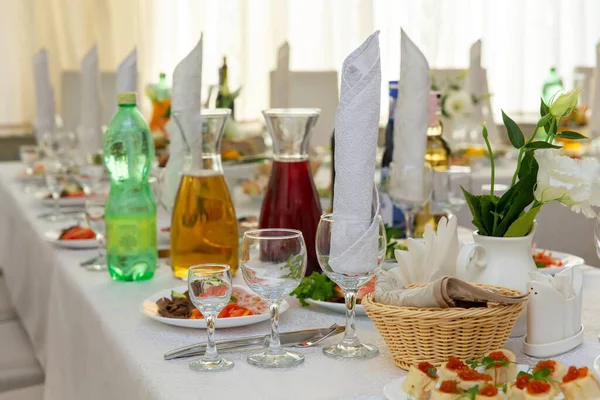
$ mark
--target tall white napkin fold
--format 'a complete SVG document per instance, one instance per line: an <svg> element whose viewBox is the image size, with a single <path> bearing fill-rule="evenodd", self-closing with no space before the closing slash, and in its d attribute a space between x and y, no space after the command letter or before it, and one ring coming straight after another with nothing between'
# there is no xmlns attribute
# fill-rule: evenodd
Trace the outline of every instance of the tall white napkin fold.
<svg viewBox="0 0 600 400"><path fill-rule="evenodd" d="M393 166L390 176L391 181L397 178L402 171L411 170L410 174L402 174L413 182L402 194L403 198L409 201L420 201L423 197L423 192L424 163L427 138L426 134L428 125L430 81L428 62L422 53L403 30L401 30L401 52L400 75L394 122L394 148L392 156Z"/></svg>
<svg viewBox="0 0 600 400"><path fill-rule="evenodd" d="M203 37L202 33L199 40L194 48L176 67L173 74L171 101L172 114L181 113L182 117L179 121L182 125L183 133L172 117L167 126L170 138L169 150L170 154L169 160L165 168L164 184L161 195L163 203L169 207L173 205L175 200L185 159L191 148L201 146L201 135L194 135L194 131L200 129L202 74Z"/></svg>
<svg viewBox="0 0 600 400"><path fill-rule="evenodd" d="M374 183L375 161L380 111L381 70L379 47L379 31L376 31L358 48L345 59L342 70L340 101L336 112L335 129L335 195L333 207L333 223L329 264L335 272L342 273L363 274L373 270L378 258L378 223L368 221L379 212L378 197Z"/></svg>
<svg viewBox="0 0 600 400"><path fill-rule="evenodd" d="M290 108L290 72L289 68L290 56L290 49L287 41L279 47L277 54L277 61L276 70L274 71L273 80L274 87L273 94L273 98L271 102L271 107L278 108Z"/></svg>
<svg viewBox="0 0 600 400"><path fill-rule="evenodd" d="M53 133L55 125L55 105L54 90L51 81L50 76L48 55L46 50L42 49L35 54L33 58L34 79L35 83L36 103L36 134L40 140L39 135L48 132Z"/></svg>
<svg viewBox="0 0 600 400"><path fill-rule="evenodd" d="M593 95L592 114L590 120L590 128L592 138L596 138L600 137L600 42L598 42L596 46L596 64L594 72L594 82Z"/></svg>
<svg viewBox="0 0 600 400"><path fill-rule="evenodd" d="M80 146L85 153L90 154L100 151L103 146L102 119L101 121L102 109L102 103L101 96L97 46L95 44L81 61L81 116L79 134L79 138Z"/></svg>
<svg viewBox="0 0 600 400"><path fill-rule="evenodd" d="M481 39L473 44L470 49L469 75L469 92L480 100L473 108L471 119L474 124L474 128L480 132L482 122L485 122L488 132L488 136L491 142L496 142L500 141L498 130L493 118L493 113L491 109L491 102L488 96L485 95L488 93L487 75L483 68L481 63L482 51L482 43Z"/></svg>
<svg viewBox="0 0 600 400"><path fill-rule="evenodd" d="M127 92L137 92L137 50L135 47L126 57L121 63L118 67L117 71L116 80L116 93Z"/></svg>

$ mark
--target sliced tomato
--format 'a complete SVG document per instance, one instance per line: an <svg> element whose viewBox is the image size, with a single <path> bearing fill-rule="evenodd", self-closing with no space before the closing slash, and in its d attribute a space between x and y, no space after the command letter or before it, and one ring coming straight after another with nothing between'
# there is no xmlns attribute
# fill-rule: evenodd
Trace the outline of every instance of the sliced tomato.
<svg viewBox="0 0 600 400"><path fill-rule="evenodd" d="M80 240L95 239L96 235L92 229L79 226L75 226L67 230L62 233L60 239L63 240Z"/></svg>

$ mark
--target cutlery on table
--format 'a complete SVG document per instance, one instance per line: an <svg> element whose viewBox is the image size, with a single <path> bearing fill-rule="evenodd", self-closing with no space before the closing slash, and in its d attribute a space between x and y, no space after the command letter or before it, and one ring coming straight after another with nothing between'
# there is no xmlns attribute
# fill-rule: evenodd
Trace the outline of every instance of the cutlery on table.
<svg viewBox="0 0 600 400"><path fill-rule="evenodd" d="M324 340L330 337L338 334L344 332L345 327L334 324L327 328L303 330L299 331L280 333L280 339L282 347L290 347L303 348L315 346ZM216 345L219 352L225 351L245 351L249 349L264 347L268 346L270 335L259 335L250 337L234 339L216 341ZM164 360L170 360L203 355L206 348L206 343L198 343L170 351L164 354Z"/></svg>

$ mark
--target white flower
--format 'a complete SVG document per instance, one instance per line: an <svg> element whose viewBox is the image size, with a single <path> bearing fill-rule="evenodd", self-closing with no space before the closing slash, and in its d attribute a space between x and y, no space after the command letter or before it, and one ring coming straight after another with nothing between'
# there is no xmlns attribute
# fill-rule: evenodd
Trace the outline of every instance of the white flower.
<svg viewBox="0 0 600 400"><path fill-rule="evenodd" d="M595 213L591 206L600 206L600 163L595 158L587 158L580 160L561 155L558 150L540 150L535 152L535 158L539 165L537 177L537 183L534 194L536 199L540 202L545 203L553 201L558 201L567 206L577 213L581 212L588 218L595 217Z"/></svg>
<svg viewBox="0 0 600 400"><path fill-rule="evenodd" d="M580 91L579 87L569 92L559 95L553 102L550 106L549 110L552 115L557 118L560 118L567 115L571 113L573 109L577 106L578 98Z"/></svg>
<svg viewBox="0 0 600 400"><path fill-rule="evenodd" d="M466 92L461 90L451 91L446 98L444 105L444 109L447 115L452 119L461 119L470 116L472 109L472 100L470 95Z"/></svg>

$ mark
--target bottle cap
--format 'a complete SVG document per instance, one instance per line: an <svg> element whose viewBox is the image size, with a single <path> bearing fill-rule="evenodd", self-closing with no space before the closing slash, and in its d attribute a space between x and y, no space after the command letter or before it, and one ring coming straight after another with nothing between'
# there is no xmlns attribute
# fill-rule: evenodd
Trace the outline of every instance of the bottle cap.
<svg viewBox="0 0 600 400"><path fill-rule="evenodd" d="M135 92L120 92L117 97L118 105L127 105L136 104L137 102L137 93Z"/></svg>
<svg viewBox="0 0 600 400"><path fill-rule="evenodd" d="M159 78L166 78L166 74L163 72L162 72L159 74Z"/></svg>

